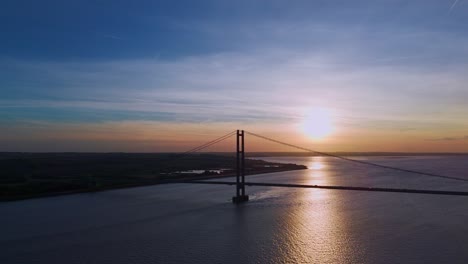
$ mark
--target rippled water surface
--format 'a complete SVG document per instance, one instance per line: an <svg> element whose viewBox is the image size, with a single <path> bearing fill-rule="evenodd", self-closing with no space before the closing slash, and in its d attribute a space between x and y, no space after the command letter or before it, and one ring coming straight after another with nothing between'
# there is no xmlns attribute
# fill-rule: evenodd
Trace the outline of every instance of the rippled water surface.
<svg viewBox="0 0 468 264"><path fill-rule="evenodd" d="M81 194L13 202L0 203L0 263L382 263L468 263L468 197L415 194L377 193L351 191L262 187L247 187L251 200L237 207L229 201L234 191L234 186L171 184L109 191L90 194ZM305 170L249 176L247 181L403 188L415 188L468 191L468 183L408 174L350 164L329 158L313 157L274 157L267 160L305 164L310 168ZM468 178L468 158L464 156L452 157L383 157L359 158L382 164Z"/></svg>

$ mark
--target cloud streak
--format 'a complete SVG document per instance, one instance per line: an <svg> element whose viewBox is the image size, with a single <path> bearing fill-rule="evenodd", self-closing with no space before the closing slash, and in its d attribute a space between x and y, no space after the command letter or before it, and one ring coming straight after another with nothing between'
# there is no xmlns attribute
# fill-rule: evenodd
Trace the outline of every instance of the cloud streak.
<svg viewBox="0 0 468 264"><path fill-rule="evenodd" d="M455 0L451 6L450 9L450 11L452 11L459 1L460 0Z"/></svg>
<svg viewBox="0 0 468 264"><path fill-rule="evenodd" d="M319 52L292 53L286 50L276 50L259 53L227 53L186 58L174 61L154 60L132 60L80 63L36 62L15 62L16 74L33 77L18 80L11 86L15 91L23 89L27 97L18 94L9 96L14 98L0 100L0 111L17 112L24 108L24 118L29 110L38 108L72 112L84 110L95 111L102 121L115 120L120 116L124 120L150 120L154 117L171 115L173 122L214 122L225 121L293 123L299 121L306 110L311 107L322 107L334 109L338 117L353 116L347 121L361 126L373 120L393 120L387 125L379 124L390 129L393 125L396 130L408 130L408 124L399 125L399 121L432 123L437 128L438 119L456 124L467 111L465 103L468 98L468 92L465 88L468 78L456 67L429 69L422 67L413 67L382 64L378 65L352 56L340 57L334 54ZM48 82L36 81L35 76L41 76ZM31 88L35 93L37 98L30 97ZM118 115L125 110L128 115Z"/></svg>
<svg viewBox="0 0 468 264"><path fill-rule="evenodd" d="M468 140L468 136L463 136L461 137L447 137L439 138L429 139L427 140L434 141L461 141Z"/></svg>

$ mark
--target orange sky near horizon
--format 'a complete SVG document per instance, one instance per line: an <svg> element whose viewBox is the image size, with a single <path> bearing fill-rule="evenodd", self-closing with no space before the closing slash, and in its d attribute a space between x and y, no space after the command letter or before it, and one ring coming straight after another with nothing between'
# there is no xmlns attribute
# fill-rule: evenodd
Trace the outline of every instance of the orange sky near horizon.
<svg viewBox="0 0 468 264"><path fill-rule="evenodd" d="M146 122L130 121L132 122L111 122L99 124L41 124L41 128L31 131L28 126L12 129L5 128L0 138L8 151L8 144L12 147L11 151L56 152L76 151L81 152L95 152L98 147L98 152L183 152L217 138L238 128L243 128L248 131L292 144L319 151L328 152L468 152L468 140L462 139L443 138L443 134L438 134L431 131L388 131L377 129L336 128L332 133L320 139L314 139L300 129L300 124L281 125L277 124L264 124L260 125L228 123L208 125L207 124ZM300 150L263 140L250 135L246 135L246 152L301 152ZM205 149L206 152L227 152L235 150L235 136L231 138Z"/></svg>

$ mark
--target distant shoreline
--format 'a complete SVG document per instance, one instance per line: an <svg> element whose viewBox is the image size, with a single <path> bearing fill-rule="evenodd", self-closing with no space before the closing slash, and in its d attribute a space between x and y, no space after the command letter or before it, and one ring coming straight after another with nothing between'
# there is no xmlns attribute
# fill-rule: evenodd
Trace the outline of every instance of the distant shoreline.
<svg viewBox="0 0 468 264"><path fill-rule="evenodd" d="M468 156L468 152L323 152L328 154L344 156ZM16 152L0 151L0 155L23 154L48 154L52 155L69 154L115 154L140 154L144 155L149 154L177 154L180 152L72 152ZM284 156L326 156L324 155L316 154L308 152L245 152L246 157L264 157L277 156L275 157ZM233 152L198 152L195 154L207 154L220 155L233 156L236 154Z"/></svg>
<svg viewBox="0 0 468 264"><path fill-rule="evenodd" d="M328 154L339 156L350 156L357 157L362 156L360 157L370 156L368 157L375 156L468 156L468 153L428 153L406 152L325 152ZM251 153L246 153L246 157L252 158L253 157L309 157L322 156L326 157L328 155L323 155L311 153L303 152L249 152Z"/></svg>

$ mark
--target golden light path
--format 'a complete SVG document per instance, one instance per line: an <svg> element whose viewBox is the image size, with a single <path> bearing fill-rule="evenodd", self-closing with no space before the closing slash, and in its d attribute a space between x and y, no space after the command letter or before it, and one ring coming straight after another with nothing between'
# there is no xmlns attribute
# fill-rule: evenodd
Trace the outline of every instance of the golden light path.
<svg viewBox="0 0 468 264"><path fill-rule="evenodd" d="M354 246L352 238L347 235L349 232L349 224L342 213L344 204L343 199L340 193L332 192L326 190L303 189L294 191L296 204L289 210L286 218L288 230L283 238L287 243L288 247L282 259L286 263L342 263L357 262L353 258ZM297 176L301 177L306 184L321 184L325 185L330 184L329 169L330 163L328 159L324 157L307 157L307 170Z"/></svg>

